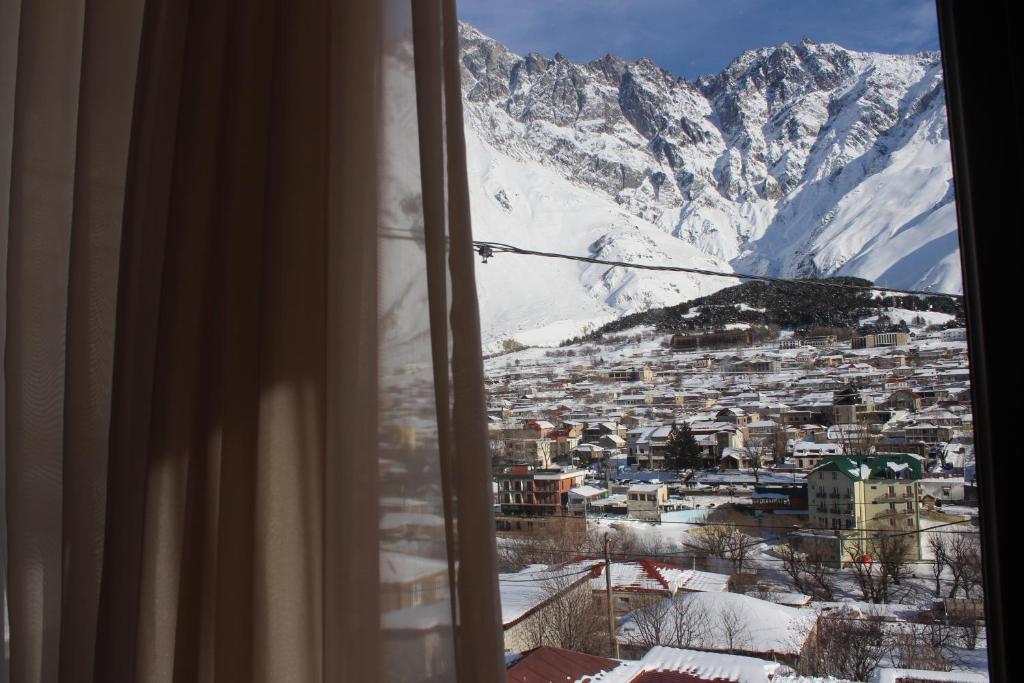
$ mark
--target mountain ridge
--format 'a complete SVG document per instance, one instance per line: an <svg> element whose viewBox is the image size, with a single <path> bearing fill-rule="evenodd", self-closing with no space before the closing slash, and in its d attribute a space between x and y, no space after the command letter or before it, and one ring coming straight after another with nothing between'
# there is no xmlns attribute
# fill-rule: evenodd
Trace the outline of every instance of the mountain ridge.
<svg viewBox="0 0 1024 683"><path fill-rule="evenodd" d="M460 25L465 112L475 230L485 238L539 248L609 257L625 255L651 262L662 259L711 269L793 277L857 276L888 286L961 291L941 65L938 54L890 55L860 52L810 40L745 51L720 72L691 81L674 75L647 58L631 61L609 54L586 63L532 53L521 57L469 25ZM533 336L550 337L628 313L675 303L726 286L728 281L613 272L580 266L555 272L533 260L528 266L572 301L538 311L509 303L509 282L516 282L534 302L543 302L545 288L530 285L524 263L500 275L490 264L478 268L486 338ZM484 305L501 295L493 314ZM565 215L568 206L578 207L575 216Z"/></svg>

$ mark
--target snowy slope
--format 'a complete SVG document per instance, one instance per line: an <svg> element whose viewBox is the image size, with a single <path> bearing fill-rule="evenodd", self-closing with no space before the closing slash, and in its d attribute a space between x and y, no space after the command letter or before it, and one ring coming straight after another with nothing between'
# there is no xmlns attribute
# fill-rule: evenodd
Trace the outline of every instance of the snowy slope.
<svg viewBox="0 0 1024 683"><path fill-rule="evenodd" d="M465 24L461 28L466 122L474 228L479 238L549 250L623 258L784 275L856 275L894 286L960 291L959 262L940 60L937 54L891 55L852 52L837 45L806 42L745 52L719 74L693 82L675 77L647 59L631 63L610 55L583 65L560 56L517 55ZM726 280L611 270L535 258L502 256L478 268L485 342L512 337L526 343L551 343L620 314L676 302L730 284Z"/></svg>
<svg viewBox="0 0 1024 683"><path fill-rule="evenodd" d="M652 224L634 216L602 194L573 184L554 170L535 161L509 159L485 144L472 129L466 131L475 239L571 254L586 254L608 259L658 263L676 263L729 272L729 265L666 233ZM530 345L551 345L623 314L676 303L705 294L732 283L724 278L700 278L685 274L632 271L561 260L521 256L498 256L476 268L485 343L509 337Z"/></svg>

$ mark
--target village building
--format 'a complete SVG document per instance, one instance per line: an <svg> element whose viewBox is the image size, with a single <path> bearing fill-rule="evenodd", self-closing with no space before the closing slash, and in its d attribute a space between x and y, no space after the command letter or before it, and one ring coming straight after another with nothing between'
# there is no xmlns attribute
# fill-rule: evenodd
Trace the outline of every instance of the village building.
<svg viewBox="0 0 1024 683"><path fill-rule="evenodd" d="M584 470L575 469L547 468L536 469L523 465L517 465L504 472L495 475L501 497L501 512L507 515L554 515L565 514L568 510L569 490L582 485L586 474Z"/></svg>
<svg viewBox="0 0 1024 683"><path fill-rule="evenodd" d="M861 556L868 553L873 532L916 532L920 527L920 481L922 477L922 464L920 459L908 454L884 454L872 457L830 456L816 466L807 477L810 522L814 528L831 530L842 539L842 547L835 547L836 558L846 562L851 555ZM910 559L920 559L920 543L915 533Z"/></svg>
<svg viewBox="0 0 1024 683"><path fill-rule="evenodd" d="M637 484L629 487L627 494L627 514L629 518L650 521L660 521L662 507L668 503L668 489L666 485L658 483L650 483L648 484Z"/></svg>
<svg viewBox="0 0 1024 683"><path fill-rule="evenodd" d="M567 509L570 514L586 516L587 512L592 508L595 502L605 498L609 495L608 489L585 485L569 489L567 504Z"/></svg>

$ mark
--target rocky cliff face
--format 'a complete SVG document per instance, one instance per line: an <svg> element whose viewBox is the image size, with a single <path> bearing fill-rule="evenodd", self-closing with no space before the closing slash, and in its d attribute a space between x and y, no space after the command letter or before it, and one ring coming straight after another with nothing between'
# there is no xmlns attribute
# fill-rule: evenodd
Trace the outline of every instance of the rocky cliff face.
<svg viewBox="0 0 1024 683"><path fill-rule="evenodd" d="M941 66L938 54L892 55L853 52L836 45L806 41L745 52L719 74L691 81L675 77L646 58L632 63L610 55L583 65L561 56L517 55L468 25L461 26L465 112L471 155L479 157L473 211L480 209L490 239L516 240L514 220L499 226L479 204L492 204L511 217L530 199L501 184L500 165L542 167L567 181L557 192L580 192L586 205L607 201L612 217L632 217L645 238L651 228L686 245L694 253L741 271L793 276L836 274L858 276L893 286L961 291ZM631 297L624 304L607 299L611 289L584 285L605 307L622 313L662 301ZM593 253L623 237L610 221L604 241L593 224L581 228ZM567 221L549 235L561 244L544 244L544 234L530 233L535 246L557 247L566 242ZM642 239L629 247L643 252Z"/></svg>

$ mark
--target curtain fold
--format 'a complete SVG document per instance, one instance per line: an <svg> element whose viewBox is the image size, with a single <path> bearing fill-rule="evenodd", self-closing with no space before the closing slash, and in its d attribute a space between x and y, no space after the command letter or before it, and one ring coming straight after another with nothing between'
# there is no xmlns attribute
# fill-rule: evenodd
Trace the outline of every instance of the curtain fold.
<svg viewBox="0 0 1024 683"><path fill-rule="evenodd" d="M449 0L362 2L335 0L99 0L18 4L5 0L2 17L16 17L14 66L0 71L0 174L6 203L0 247L5 246L3 438L6 594L10 607L9 675L11 681L487 681L503 676L479 336L466 182L454 3Z"/></svg>

